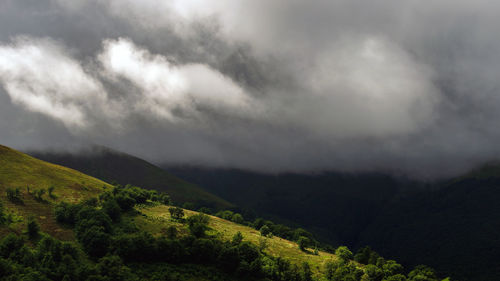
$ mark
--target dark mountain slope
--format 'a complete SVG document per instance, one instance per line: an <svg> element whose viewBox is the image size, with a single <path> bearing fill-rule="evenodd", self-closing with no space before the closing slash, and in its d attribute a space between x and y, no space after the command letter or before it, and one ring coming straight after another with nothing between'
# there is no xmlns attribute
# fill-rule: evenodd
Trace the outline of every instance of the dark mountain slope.
<svg viewBox="0 0 500 281"><path fill-rule="evenodd" d="M350 247L357 248L368 245L388 257L398 259L408 267L420 264L427 264L434 267L443 275L451 275L459 280L500 280L500 264L497 259L500 253L500 165L493 163L484 166L456 179L430 185L407 181L399 181L387 176L377 175L346 175L331 173L313 176L293 175L272 176L232 170L222 170L166 167L170 172L193 182L241 206L258 210L260 214L278 219L293 221L305 226L320 237L332 243L347 243Z"/></svg>
<svg viewBox="0 0 500 281"><path fill-rule="evenodd" d="M316 232L324 240L334 244L346 243L351 246L356 244L358 237L377 215L379 211L399 193L400 182L388 176L374 174L361 177L354 175L331 173L327 173L319 175L305 175L293 174L271 175L259 174L237 170L226 170L165 167L168 171L197 184L243 208L254 210L259 215L271 217L275 220L288 221L296 223Z"/></svg>
<svg viewBox="0 0 500 281"><path fill-rule="evenodd" d="M176 203L192 202L197 205L223 209L232 207L232 204L223 199L208 192L195 185L185 181L175 176L148 162L133 156L106 148L100 147L95 147L87 153L76 154L66 153L52 153L30 152L30 154L43 160L75 169L87 174L110 182L114 182L122 184L131 184L146 188L167 192Z"/></svg>

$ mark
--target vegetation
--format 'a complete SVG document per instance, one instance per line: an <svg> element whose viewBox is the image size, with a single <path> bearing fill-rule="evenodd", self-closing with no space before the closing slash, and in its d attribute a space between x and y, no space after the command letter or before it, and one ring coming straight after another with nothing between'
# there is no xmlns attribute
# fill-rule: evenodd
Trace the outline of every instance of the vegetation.
<svg viewBox="0 0 500 281"><path fill-rule="evenodd" d="M336 255L322 251L309 252L306 248L319 245L311 234L300 228L295 229L258 218L252 222L245 220L246 215L230 211L223 211L220 215L226 219L166 205L171 203L168 195L130 185L112 187L106 184L100 186L92 185L100 182L90 177L83 181L66 184L66 173L79 173L54 166L54 170L41 177L42 184L23 182L17 177L18 186L30 186L25 194L20 192L25 204L19 205L7 199L5 208L0 208L0 217L4 225L0 227L0 276L6 280L278 280L304 281L315 280L427 280L431 281L438 280L434 271L427 267L418 267L406 274L402 266L393 261L386 261L368 248L353 256L347 247L338 247ZM0 182L15 186L10 176L0 173ZM29 164L43 167L47 163L28 160ZM367 266L351 259L368 259ZM258 231L267 228L265 237ZM319 249L329 249L324 244ZM47 190L43 194L37 190Z"/></svg>

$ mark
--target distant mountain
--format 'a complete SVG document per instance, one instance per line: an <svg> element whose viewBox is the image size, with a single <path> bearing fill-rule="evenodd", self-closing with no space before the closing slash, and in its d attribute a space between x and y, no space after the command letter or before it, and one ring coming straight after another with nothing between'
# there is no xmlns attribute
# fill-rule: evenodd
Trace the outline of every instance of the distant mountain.
<svg viewBox="0 0 500 281"><path fill-rule="evenodd" d="M183 180L148 162L139 158L107 148L95 146L86 152L77 154L69 153L35 152L29 152L31 155L49 162L63 165L104 180L111 183L115 182L123 185L128 184L132 184L144 188L167 192L174 201L178 203L190 202L200 206L206 206L218 209L224 209L234 207L231 203L202 189L196 185Z"/></svg>
<svg viewBox="0 0 500 281"><path fill-rule="evenodd" d="M500 248L500 164L491 162L460 177L433 184L428 184L398 179L388 176L372 174L350 174L328 173L313 175L284 174L280 175L266 175L236 170L224 170L187 167L164 167L170 172L194 183L242 207L257 210L259 215L271 217L276 220L291 221L304 226L315 234L333 244L345 243L353 248L369 245L385 256L397 259L407 266L427 264L436 268L441 275L451 275L460 280L500 280L500 267L497 261Z"/></svg>

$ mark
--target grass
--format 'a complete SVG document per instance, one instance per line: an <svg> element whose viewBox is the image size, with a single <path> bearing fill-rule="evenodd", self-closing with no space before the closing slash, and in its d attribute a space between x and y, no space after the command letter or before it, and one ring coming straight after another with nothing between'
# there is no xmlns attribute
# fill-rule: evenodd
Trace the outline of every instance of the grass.
<svg viewBox="0 0 500 281"><path fill-rule="evenodd" d="M54 203L63 200L69 202L77 202L83 199L95 196L107 188L111 188L111 185L71 169L39 160L4 146L0 146L0 198L8 212L12 213L21 218L20 221L13 223L7 230L4 226L0 231L1 234L13 231L18 233L24 229L26 221L27 216L34 215L41 226L41 230L61 240L74 240L73 231L65 228L56 223L53 210ZM7 188L20 188L22 201L15 203L8 200L6 193ZM44 200L38 200L32 195L33 191L40 189L47 190L50 186L54 187L53 198L46 194L43 196ZM30 188L31 193L28 192L27 187Z"/></svg>
<svg viewBox="0 0 500 281"><path fill-rule="evenodd" d="M25 230L28 215L34 215L40 224L42 231L62 240L74 240L74 234L72 230L61 225L56 222L53 210L54 204L60 201L75 202L88 198L94 197L107 188L112 188L109 184L71 169L39 160L6 147L0 146L0 197L8 213L13 214L15 221L7 227L0 227L0 237L12 232L20 234ZM257 230L216 217L210 216L210 228L209 235L217 236L229 241L237 232L241 232L245 241L249 241L257 245L264 243L268 245L263 251L271 256L284 258L295 264L300 265L304 262L308 262L316 275L320 272L326 262L336 260L336 256L329 253L319 251L316 256L310 248L308 252L301 251L296 243L277 237L262 237ZM142 214L137 216L126 216L126 219L133 220L139 228L159 237L166 228L173 225L179 230L180 235L186 235L188 231L185 224L172 220L168 211L169 206L159 205L144 205L135 207ZM6 194L7 188L20 188L22 203L8 201ZM39 200L32 194L35 189L47 189L52 186L55 188L53 198L46 193L43 200ZM186 217L199 213L185 209ZM31 193L27 190L26 186L30 187Z"/></svg>
<svg viewBox="0 0 500 281"><path fill-rule="evenodd" d="M272 256L285 258L294 264L300 265L304 262L308 262L313 270L316 274L322 270L326 262L338 260L336 256L332 254L320 251L316 255L312 254L313 250L309 249L307 253L300 250L295 242L289 241L275 236L270 238L261 236L259 231L247 226L242 225L213 216L210 216L210 221L209 225L212 230L207 234L220 236L226 240L230 240L237 232L241 232L244 238L244 241L248 241L258 245L264 240L267 246L264 252ZM155 206L141 206L137 208L143 215L134 218L134 222L138 227L155 235L161 235L164 229L170 226L174 226L179 229L181 233L187 233L188 231L185 225L172 219L168 210L169 206L160 205ZM198 212L188 210L184 210L186 217L197 214Z"/></svg>

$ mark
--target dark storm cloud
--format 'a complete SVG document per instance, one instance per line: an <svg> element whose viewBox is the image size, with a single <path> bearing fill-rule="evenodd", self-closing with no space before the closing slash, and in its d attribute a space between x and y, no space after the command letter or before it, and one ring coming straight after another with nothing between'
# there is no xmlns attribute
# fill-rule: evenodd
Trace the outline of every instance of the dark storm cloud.
<svg viewBox="0 0 500 281"><path fill-rule="evenodd" d="M489 1L369 1L227 0L213 1L191 0L109 0L7 0L0 2L0 115L1 143L24 149L71 148L86 143L98 143L135 154L157 162L237 167L270 172L335 170L350 171L384 171L402 173L417 177L436 177L456 174L484 161L499 158L500 131L497 124L500 119L500 39L495 34L500 22L498 5Z"/></svg>

